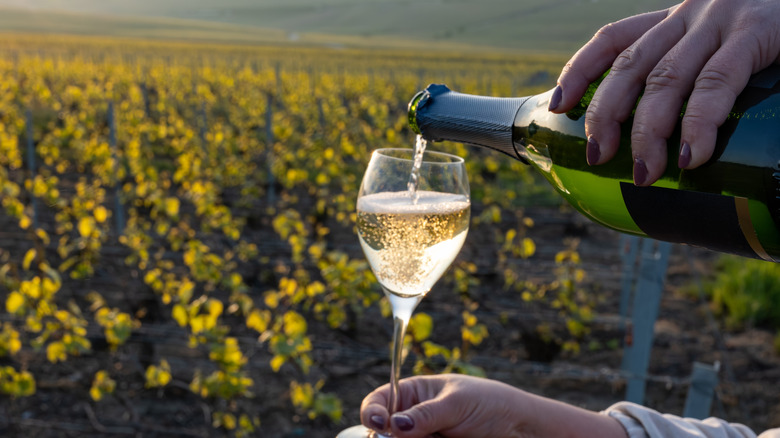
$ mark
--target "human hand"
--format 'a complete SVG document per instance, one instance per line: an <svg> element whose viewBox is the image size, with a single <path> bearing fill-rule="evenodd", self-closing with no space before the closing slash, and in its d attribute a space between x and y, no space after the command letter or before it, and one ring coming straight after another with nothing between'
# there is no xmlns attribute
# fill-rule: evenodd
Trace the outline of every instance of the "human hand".
<svg viewBox="0 0 780 438"><path fill-rule="evenodd" d="M634 181L638 185L650 185L662 175L667 163L667 140L673 132L684 102L688 100L682 123L678 167L690 169L700 166L712 156L718 127L725 121L739 93L743 90L751 75L780 60L780 2L772 0L686 0L670 9L633 16L605 26L567 62L558 80L558 86L550 103L550 110L561 114L574 107L590 83L611 68L610 72L598 88L587 110L585 128L588 136L587 159L590 164L602 164L613 157L619 145L620 123L628 119L643 87L644 92L635 112L631 135Z"/></svg>
<svg viewBox="0 0 780 438"><path fill-rule="evenodd" d="M510 437L598 436L605 438L626 438L625 431L616 420L610 417L531 394L497 381L462 375L436 375L411 377L400 381L400 410L388 420L387 402L389 395L389 384L380 387L365 398L361 407L361 419L363 424L381 432L391 427L393 438L421 438L430 436L435 433L447 438L493 437L497 438Z"/></svg>

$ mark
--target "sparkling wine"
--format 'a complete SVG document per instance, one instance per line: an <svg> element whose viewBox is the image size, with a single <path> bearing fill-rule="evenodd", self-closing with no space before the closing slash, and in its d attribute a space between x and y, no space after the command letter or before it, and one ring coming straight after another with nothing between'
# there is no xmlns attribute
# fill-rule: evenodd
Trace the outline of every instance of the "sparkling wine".
<svg viewBox="0 0 780 438"><path fill-rule="evenodd" d="M422 163L425 150L427 146L427 142L421 135L417 135L415 143L413 159L413 166L410 175L409 181L407 185L410 196L414 204L418 203L419 198L417 190L419 184L420 170Z"/></svg>
<svg viewBox="0 0 780 438"><path fill-rule="evenodd" d="M359 241L378 280L389 293L404 297L412 297L427 293L456 257L466 238L470 217L470 202L464 195L418 190L416 204L412 202L409 192L383 192L360 197L357 204L357 225Z"/></svg>

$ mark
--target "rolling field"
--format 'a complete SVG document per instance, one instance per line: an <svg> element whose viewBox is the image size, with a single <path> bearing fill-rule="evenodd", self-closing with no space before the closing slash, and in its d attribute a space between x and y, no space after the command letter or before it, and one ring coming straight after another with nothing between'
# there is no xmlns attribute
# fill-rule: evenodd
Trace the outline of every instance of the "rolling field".
<svg viewBox="0 0 780 438"><path fill-rule="evenodd" d="M0 18L0 29L102 35L223 41L242 43L290 39L319 43L382 47L415 47L429 49L476 46L496 50L551 52L571 55L604 24L630 15L664 8L676 3L668 0L645 0L634 2L619 0L488 0L480 1L458 0L327 0L263 1L229 0L220 2L172 0L156 2L148 0L129 2L86 0L63 2L51 0L0 0L0 5L15 8L4 12Z"/></svg>

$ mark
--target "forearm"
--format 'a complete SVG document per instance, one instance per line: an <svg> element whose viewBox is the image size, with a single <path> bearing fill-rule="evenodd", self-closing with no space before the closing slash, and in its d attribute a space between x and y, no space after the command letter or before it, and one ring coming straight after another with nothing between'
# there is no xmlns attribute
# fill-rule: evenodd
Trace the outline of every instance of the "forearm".
<svg viewBox="0 0 780 438"><path fill-rule="evenodd" d="M608 438L628 438L626 431L620 423L614 418L558 401L530 394L528 398L530 411L526 418L532 420L521 435L527 437L589 438L593 437Z"/></svg>

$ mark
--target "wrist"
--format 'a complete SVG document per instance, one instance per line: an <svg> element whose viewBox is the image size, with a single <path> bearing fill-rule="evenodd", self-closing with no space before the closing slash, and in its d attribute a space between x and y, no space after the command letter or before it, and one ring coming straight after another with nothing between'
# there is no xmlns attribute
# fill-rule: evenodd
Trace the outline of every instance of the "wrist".
<svg viewBox="0 0 780 438"><path fill-rule="evenodd" d="M597 436L601 438L629 438L626 430L616 418L554 400L535 395L528 394L528 409L523 416L526 420L525 427L521 427L522 433L518 435L527 438L535 437L586 438Z"/></svg>

